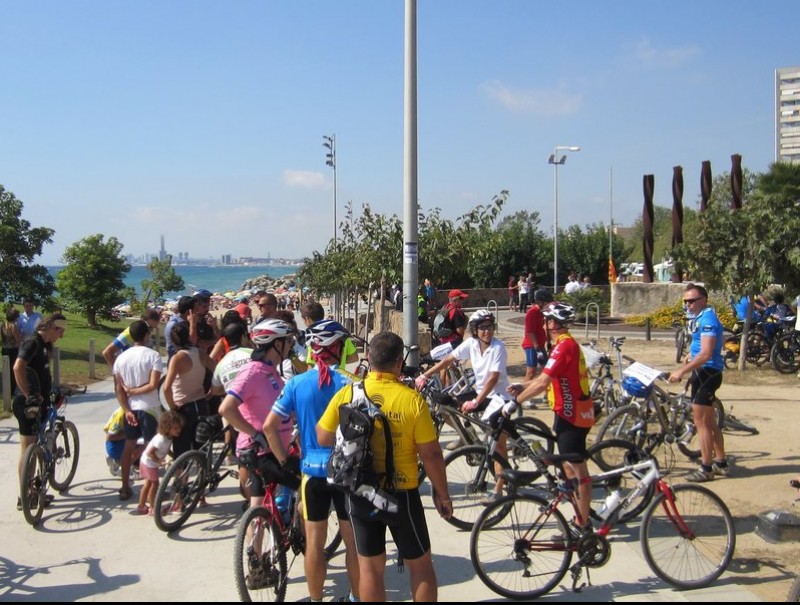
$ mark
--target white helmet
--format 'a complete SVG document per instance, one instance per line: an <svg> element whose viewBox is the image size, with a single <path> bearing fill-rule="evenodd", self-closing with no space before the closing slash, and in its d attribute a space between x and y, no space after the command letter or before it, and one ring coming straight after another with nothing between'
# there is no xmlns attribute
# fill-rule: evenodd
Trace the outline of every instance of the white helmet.
<svg viewBox="0 0 800 605"><path fill-rule="evenodd" d="M320 320L309 327L305 332L306 342L314 346L325 348L329 347L339 340L349 337L349 332L338 322L331 320Z"/></svg>
<svg viewBox="0 0 800 605"><path fill-rule="evenodd" d="M469 319L468 323L473 334L476 333L478 324L488 321L491 321L494 325L495 321L495 317L492 313L485 309L479 309L472 314Z"/></svg>
<svg viewBox="0 0 800 605"><path fill-rule="evenodd" d="M250 333L251 340L258 347L264 347L278 339L287 337L296 334L296 329L287 322L277 319L267 319L259 322L251 328Z"/></svg>
<svg viewBox="0 0 800 605"><path fill-rule="evenodd" d="M577 316L574 308L570 305L556 301L546 305L542 312L543 316L564 325L574 322L577 318Z"/></svg>

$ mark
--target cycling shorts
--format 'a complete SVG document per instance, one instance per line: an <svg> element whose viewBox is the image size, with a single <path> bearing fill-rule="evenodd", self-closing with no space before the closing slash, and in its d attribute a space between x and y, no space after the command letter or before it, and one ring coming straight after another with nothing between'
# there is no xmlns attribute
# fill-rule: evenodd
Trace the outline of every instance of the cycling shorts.
<svg viewBox="0 0 800 605"><path fill-rule="evenodd" d="M722 372L718 370L707 368L700 368L693 371L690 379L691 393L691 400L693 404L698 405L711 406L716 396L716 392L720 387L722 383Z"/></svg>
<svg viewBox="0 0 800 605"><path fill-rule="evenodd" d="M586 439L590 430L589 428L581 428L574 425L556 414L553 429L556 436L556 440L558 447L558 453L562 455L567 454L579 454L585 458L587 452Z"/></svg>
<svg viewBox="0 0 800 605"><path fill-rule="evenodd" d="M325 478L303 475L301 490L301 498L303 505L303 518L309 522L328 521L331 503L335 508L339 520L348 520L345 504L345 493L329 484Z"/></svg>
<svg viewBox="0 0 800 605"><path fill-rule="evenodd" d="M388 526L398 550L398 556L403 559L414 560L426 554L430 549L430 539L419 489L403 490L387 491L398 500L398 512L395 524ZM355 516L350 516L355 538L357 551L360 556L369 557L377 556L386 553L386 533L387 524L382 521L366 521ZM349 511L351 504L348 497L347 505Z"/></svg>
<svg viewBox="0 0 800 605"><path fill-rule="evenodd" d="M27 400L25 396L18 393L12 400L12 410L18 422L20 436L34 437L38 434L39 424L36 419L28 419L25 415L25 411ZM49 411L49 403L44 403L40 408L40 420L45 420Z"/></svg>

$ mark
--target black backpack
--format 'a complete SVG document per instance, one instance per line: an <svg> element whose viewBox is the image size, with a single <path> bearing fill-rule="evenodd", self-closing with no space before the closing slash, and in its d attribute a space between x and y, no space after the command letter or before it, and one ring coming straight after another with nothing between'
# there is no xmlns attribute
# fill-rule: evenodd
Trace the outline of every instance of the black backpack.
<svg viewBox="0 0 800 605"><path fill-rule="evenodd" d="M452 324L449 316L453 308L448 304L441 308L437 313L434 319L432 330L434 337L438 339L444 338L449 336L453 333Z"/></svg>
<svg viewBox="0 0 800 605"><path fill-rule="evenodd" d="M382 490L394 488L394 469L391 430L388 420L377 405L368 398L363 382L353 384L353 397L352 402L339 406L339 425L337 429L335 444L327 466L327 479L328 483L350 494L351 513L362 518L373 518L379 516L388 521L397 511L397 504L395 499ZM376 421L381 423L386 445L386 472L382 474L376 471L374 465L374 456L370 441L376 427Z"/></svg>

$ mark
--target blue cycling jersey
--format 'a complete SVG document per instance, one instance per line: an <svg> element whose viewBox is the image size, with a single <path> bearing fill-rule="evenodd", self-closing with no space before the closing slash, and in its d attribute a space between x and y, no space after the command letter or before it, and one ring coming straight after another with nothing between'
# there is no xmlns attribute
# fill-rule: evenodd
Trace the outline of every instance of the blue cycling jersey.
<svg viewBox="0 0 800 605"><path fill-rule="evenodd" d="M723 341L723 328L712 307L705 307L697 316L690 319L689 330L692 335L692 340L690 348L690 357L695 358L701 352L701 339L705 337L716 337L713 353L711 357L702 367L711 369L722 370L724 366L723 359L721 353Z"/></svg>

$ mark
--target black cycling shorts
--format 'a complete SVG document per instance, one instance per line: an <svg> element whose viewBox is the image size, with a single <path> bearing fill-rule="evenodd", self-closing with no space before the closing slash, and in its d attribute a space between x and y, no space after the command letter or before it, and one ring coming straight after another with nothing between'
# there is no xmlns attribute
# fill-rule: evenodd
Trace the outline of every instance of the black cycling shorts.
<svg viewBox="0 0 800 605"><path fill-rule="evenodd" d="M553 430L556 436L556 440L558 447L558 453L562 455L567 454L579 454L585 458L587 453L586 440L590 429L577 427L560 416L556 415Z"/></svg>
<svg viewBox="0 0 800 605"><path fill-rule="evenodd" d="M303 518L309 522L328 521L331 504L335 507L338 519L343 520L348 520L345 504L345 493L328 483L326 478L314 477L304 475L301 488L301 498L303 505Z"/></svg>
<svg viewBox="0 0 800 605"><path fill-rule="evenodd" d="M12 407L13 413L18 422L19 430L19 435L30 437L37 435L41 421L45 420L49 411L49 403L44 401L40 408L39 422L35 419L28 419L25 415L25 411L27 400L25 396L19 393L12 398Z"/></svg>
<svg viewBox="0 0 800 605"><path fill-rule="evenodd" d="M706 368L700 368L693 371L690 378L691 394L691 399L692 403L698 405L711 406L716 396L716 391L721 387L722 381L722 371Z"/></svg>
<svg viewBox="0 0 800 605"><path fill-rule="evenodd" d="M430 539L420 495L417 488L410 490L400 490L387 492L398 499L398 512L395 523L388 526L398 550L399 558L411 560L417 559L427 553L430 549ZM367 521L351 514L351 522L355 537L357 551L359 555L366 557L374 557L386 552L386 530L387 526L386 522L373 520ZM348 497L347 506L350 511L351 504Z"/></svg>

